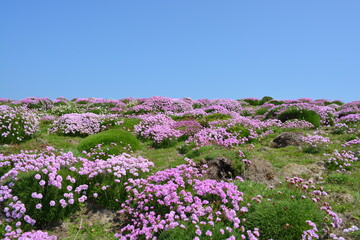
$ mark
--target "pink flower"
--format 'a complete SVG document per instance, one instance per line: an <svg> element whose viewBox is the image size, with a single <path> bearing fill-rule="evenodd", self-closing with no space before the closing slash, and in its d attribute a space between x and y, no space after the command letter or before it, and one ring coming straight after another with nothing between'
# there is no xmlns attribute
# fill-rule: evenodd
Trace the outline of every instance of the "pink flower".
<svg viewBox="0 0 360 240"><path fill-rule="evenodd" d="M40 186L43 186L47 183L43 180L41 180L39 183Z"/></svg>

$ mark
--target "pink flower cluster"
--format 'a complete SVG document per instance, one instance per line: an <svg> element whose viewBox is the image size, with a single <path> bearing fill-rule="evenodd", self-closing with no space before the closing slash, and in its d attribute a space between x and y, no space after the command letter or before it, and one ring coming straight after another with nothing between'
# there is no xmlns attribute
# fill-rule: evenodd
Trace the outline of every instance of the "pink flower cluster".
<svg viewBox="0 0 360 240"><path fill-rule="evenodd" d="M312 180L305 181L304 179L298 177L290 178L287 177L285 181L289 183L289 186L294 187L306 193L312 197L312 201L319 204L321 210L323 210L330 218L331 216L332 221L330 224L332 228L339 228L341 225L343 221L336 213L332 211L332 208L329 203L324 201L323 197L328 195L328 193L324 191L323 187L319 187L319 189L317 189L317 187ZM307 222L309 225L313 227L313 229L303 235L307 237L312 234L315 234L315 227L313 223L309 222ZM302 198L306 198L305 194L304 196L303 194Z"/></svg>
<svg viewBox="0 0 360 240"><path fill-rule="evenodd" d="M162 113L177 113L192 110L192 104L183 99L176 99L164 97L156 96L154 97L149 98L145 99L142 99L138 105L134 106L127 110L133 111L137 113L145 113L149 112Z"/></svg>
<svg viewBox="0 0 360 240"><path fill-rule="evenodd" d="M309 129L315 127L311 123L304 120L301 120L295 119L293 120L289 120L282 123L281 128L290 128L305 129Z"/></svg>
<svg viewBox="0 0 360 240"><path fill-rule="evenodd" d="M161 231L172 229L177 227L186 229L189 224L195 226L195 230L192 234L198 239L203 236L211 236L215 234L213 227L220 222L224 223L224 228L220 228L219 233L228 239L236 239L231 233L235 229L243 232L243 240L251 235L251 239L258 239L259 235L258 230L253 232L244 228L240 222L245 220L240 218L243 214L248 211L246 207L240 205L243 200L243 195L234 184L222 181L210 180L198 180L201 174L197 169L192 166L194 163L189 160L190 165L181 165L175 168L158 172L145 179L129 180L129 184L126 188L129 194L128 198L122 206L124 208L119 212L129 214L131 223L123 227L115 236L120 239L137 239L141 238L150 239L155 239Z"/></svg>
<svg viewBox="0 0 360 240"><path fill-rule="evenodd" d="M53 122L55 120L55 116L51 115L46 114L48 115L44 115L40 117L40 121L44 122L49 123Z"/></svg>
<svg viewBox="0 0 360 240"><path fill-rule="evenodd" d="M330 139L328 137L324 137L320 135L310 135L312 136L307 136L301 137L302 142L304 143L306 147L310 147L314 148L321 147L322 145L330 142Z"/></svg>
<svg viewBox="0 0 360 240"><path fill-rule="evenodd" d="M2 239L5 240L11 240L15 239L22 240L57 240L57 237L52 235L50 235L46 232L40 231L41 230L26 232L22 233L22 231L21 229L17 229L17 231L12 231L8 232L5 234L5 238Z"/></svg>
<svg viewBox="0 0 360 240"><path fill-rule="evenodd" d="M176 122L173 124L173 128L177 130L179 130L182 135L191 136L198 132L198 131L202 129L202 126L196 121L192 120L188 120L186 121L182 121Z"/></svg>
<svg viewBox="0 0 360 240"><path fill-rule="evenodd" d="M325 163L328 168L332 170L336 170L338 172L346 172L352 169L352 162L358 161L358 157L356 157L354 152L344 150L340 152L336 149L335 149L333 153L334 154L324 154L324 156L328 156L329 157L328 159Z"/></svg>
<svg viewBox="0 0 360 240"><path fill-rule="evenodd" d="M220 127L218 128L205 128L196 133L194 136L189 137L189 138L185 143L195 142L196 146L217 145L226 147L230 147L242 144L246 141L245 139L239 140L238 141L237 135L227 132L225 128Z"/></svg>
<svg viewBox="0 0 360 240"><path fill-rule="evenodd" d="M163 114L159 114L155 115L150 115L142 117L142 122L134 127L135 133L144 138L153 140L156 143L160 143L165 140L172 140L176 139L182 135L181 131L176 130L174 126L176 122L169 117Z"/></svg>
<svg viewBox="0 0 360 240"><path fill-rule="evenodd" d="M39 153L31 152L23 152L19 154L13 154L8 156L0 155L0 167L7 166L14 166L1 177L0 181L13 181L8 184L0 187L0 204L4 207L3 212L6 222L17 226L16 233L21 233L21 221L31 225L36 224L36 217L28 214L29 210L43 211L43 206L50 206L56 208L64 209L72 206L76 204L85 202L90 197L88 191L95 186L91 180L97 176L106 175L110 174L114 176L114 184L124 184L128 177L136 178L140 172L148 172L150 167L154 166L153 163L141 157L134 158L127 154L112 157L106 161L102 160L98 160L92 161L85 158L76 157L70 152L66 153L58 152L53 147L48 147L46 152ZM33 180L39 184L39 190L29 194L28 198L33 199L30 206L25 206L24 200L15 195L13 189L19 179L19 174L23 172L36 173ZM75 174L64 176L61 172L65 167ZM46 195L55 191L64 192L64 194ZM7 230L12 227L8 224ZM81 180L79 183L79 175Z"/></svg>
<svg viewBox="0 0 360 240"><path fill-rule="evenodd" d="M338 119L338 122L355 123L359 122L360 118L360 113L355 113L357 114L350 114L342 117Z"/></svg>
<svg viewBox="0 0 360 240"><path fill-rule="evenodd" d="M359 148L357 149L360 150L360 137L359 139L358 137L354 139L347 142L341 145L345 147L349 147L351 148L355 146Z"/></svg>
<svg viewBox="0 0 360 240"><path fill-rule="evenodd" d="M78 172L80 175L84 175L88 177L88 178L92 178L98 175L110 173L116 177L119 178L128 174L130 174L134 176L138 176L140 171L144 172L148 172L150 168L154 166L154 164L148 160L141 157L142 156L136 157L132 157L128 154L124 153L117 156L113 156L107 160L103 160L97 159L93 161L82 159L83 162L81 167L79 168Z"/></svg>
<svg viewBox="0 0 360 240"><path fill-rule="evenodd" d="M347 103L341 106L336 113L337 116L341 118L342 117L350 114L359 113L360 111L360 101L353 101L348 103Z"/></svg>
<svg viewBox="0 0 360 240"><path fill-rule="evenodd" d="M101 131L101 120L99 115L92 113L84 113L80 114L76 113L70 114L64 114L57 120L53 124L53 126L50 130L51 133L56 133L68 135L68 134L77 135L75 134L85 135L89 135L97 133Z"/></svg>
<svg viewBox="0 0 360 240"><path fill-rule="evenodd" d="M29 109L20 107L14 108L10 107L6 105L0 105L0 142L6 143L11 142L19 142L29 138L39 129L39 118L37 114Z"/></svg>
<svg viewBox="0 0 360 240"><path fill-rule="evenodd" d="M50 130L51 133L55 133L69 135L89 135L94 134L106 129L108 126L121 124L123 121L119 119L119 115L99 115L92 113L73 113L67 114L62 115L59 119L54 122L52 127Z"/></svg>

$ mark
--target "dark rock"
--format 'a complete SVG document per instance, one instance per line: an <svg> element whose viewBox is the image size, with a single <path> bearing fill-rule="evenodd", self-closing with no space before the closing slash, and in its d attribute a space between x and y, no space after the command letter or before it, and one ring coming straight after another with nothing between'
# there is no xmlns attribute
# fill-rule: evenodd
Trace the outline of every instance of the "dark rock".
<svg viewBox="0 0 360 240"><path fill-rule="evenodd" d="M270 143L271 147L276 148L280 148L288 146L299 146L302 144L301 137L303 137L304 136L300 133L292 132L283 132Z"/></svg>
<svg viewBox="0 0 360 240"><path fill-rule="evenodd" d="M206 163L208 166L207 170L206 168L206 172L203 176L207 179L213 179L220 180L227 179L233 176L234 172L232 168L232 161L224 157L220 157L215 159L207 161Z"/></svg>

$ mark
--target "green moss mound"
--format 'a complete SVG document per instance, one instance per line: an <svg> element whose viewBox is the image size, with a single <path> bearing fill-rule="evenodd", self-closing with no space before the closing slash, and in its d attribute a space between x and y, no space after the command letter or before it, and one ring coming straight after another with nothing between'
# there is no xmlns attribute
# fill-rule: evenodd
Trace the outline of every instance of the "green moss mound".
<svg viewBox="0 0 360 240"><path fill-rule="evenodd" d="M244 215L247 221L243 223L246 229L250 229L259 228L260 235L260 239L294 240L301 239L303 232L311 228L306 222L308 220L314 222L320 231L319 234L323 234L324 227L323 223L326 216L325 212L321 210L318 204L312 201L310 196L308 196L304 199L301 197L306 194L299 189L291 188L286 184L281 184L271 191L266 185L249 181L237 183L240 191L244 192L245 202L251 202L251 206L248 208L249 212ZM260 194L263 198L259 204L250 199Z"/></svg>
<svg viewBox="0 0 360 240"><path fill-rule="evenodd" d="M319 114L318 115L315 111L304 109L290 108L279 114L277 118L283 122L284 122L291 119L305 120L313 124L315 128L320 126L320 119L321 121Z"/></svg>
<svg viewBox="0 0 360 240"><path fill-rule="evenodd" d="M84 151L89 152L97 146L97 145L102 144L101 150L105 153L104 157L111 155L116 155L120 154L124 152L132 152L138 150L140 147L140 141L131 133L127 131L120 129L109 129L111 130L104 131L87 137L80 142L77 148L80 151ZM116 143L116 145L113 144Z"/></svg>

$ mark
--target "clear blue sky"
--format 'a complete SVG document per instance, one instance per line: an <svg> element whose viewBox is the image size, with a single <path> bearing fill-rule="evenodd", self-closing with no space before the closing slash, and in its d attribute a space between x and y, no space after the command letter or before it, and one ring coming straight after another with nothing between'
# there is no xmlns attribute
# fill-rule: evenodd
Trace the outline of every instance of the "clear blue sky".
<svg viewBox="0 0 360 240"><path fill-rule="evenodd" d="M0 97L18 99L31 96L55 98L61 96L69 98L78 97L92 97L113 98L157 96L203 98L237 98L271 96L278 99L294 99L302 97L336 99L345 101L360 100L360 0L282 0L216 0L123 0L60 0L56 1L2 0L0 4Z"/></svg>

